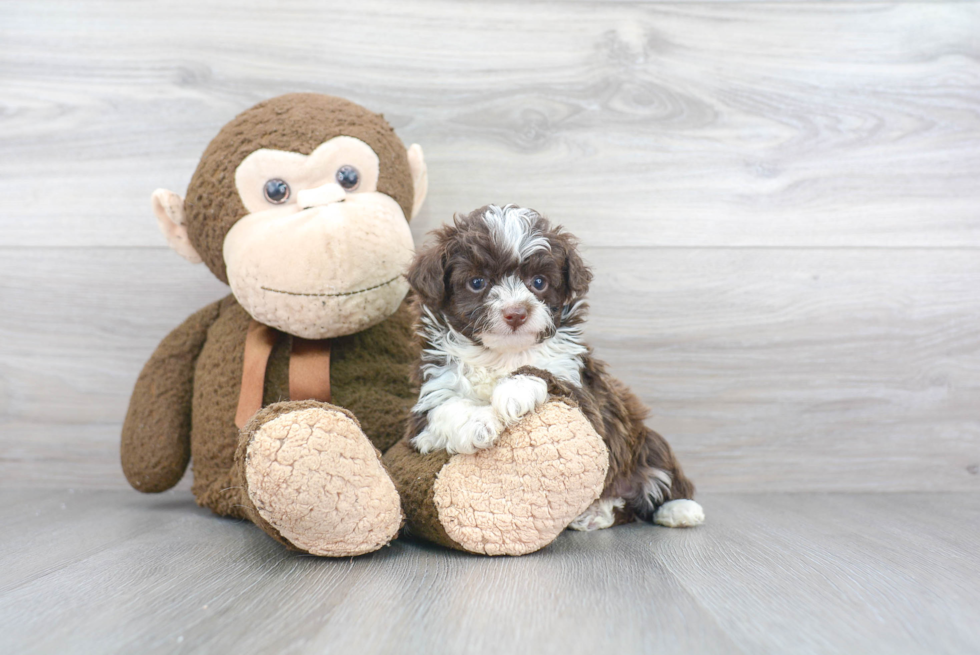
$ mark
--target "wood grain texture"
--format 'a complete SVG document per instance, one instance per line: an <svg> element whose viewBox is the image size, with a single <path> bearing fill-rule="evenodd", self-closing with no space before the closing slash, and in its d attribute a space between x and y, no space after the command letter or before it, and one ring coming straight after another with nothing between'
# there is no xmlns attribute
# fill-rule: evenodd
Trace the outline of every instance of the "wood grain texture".
<svg viewBox="0 0 980 655"><path fill-rule="evenodd" d="M980 282L980 258L972 251L899 250L587 249L584 254L596 271L587 336L601 358L653 409L650 424L667 436L701 490L980 490L976 397L980 395L980 308L975 301ZM225 294L228 289L169 251L116 249L56 251L42 249L10 252L0 264L0 289L10 301L0 323L6 392L0 486L34 485L115 487L125 485L118 466L119 427L137 374L161 338L193 311ZM139 270L157 271L154 277L132 277Z"/></svg>
<svg viewBox="0 0 980 655"><path fill-rule="evenodd" d="M980 490L980 426L977 399L980 395L980 316L976 282L966 280L980 274L980 259L975 251L885 250L615 250L599 250L590 257L599 275L593 291L593 314L589 334L598 352L654 411L650 423L667 437L702 490Z"/></svg>
<svg viewBox="0 0 980 655"><path fill-rule="evenodd" d="M17 528L0 534L0 549L5 565L0 582L0 651L23 653L209 652L262 653L642 653L971 653L980 645L980 558L974 546L980 524L980 494L877 494L705 495L708 523L693 530L673 530L637 524L594 533L565 533L543 552L520 558L487 558L452 552L403 539L373 555L340 561L290 554L250 524L217 518L196 507L187 491L151 497L123 491L38 492L5 490L0 491L1 516Z"/></svg>
<svg viewBox="0 0 980 655"><path fill-rule="evenodd" d="M264 98L293 90L342 94L386 115L406 142L422 143L429 164L430 197L412 228L417 240L453 214L490 202L516 202L538 208L582 238L597 274L589 336L596 349L654 410L651 424L667 436L702 490L977 490L980 486L980 321L980 2L482 2L370 0L353 4L307 0L268 2L5 1L0 38L0 486L121 487L117 435L134 379L159 340L191 312L226 293L226 288L166 250L149 209L149 194L159 185L183 192L206 142L236 113Z"/></svg>
<svg viewBox="0 0 980 655"><path fill-rule="evenodd" d="M0 38L0 213L0 244L44 246L161 246L147 203L150 192L161 185L183 193L201 151L223 123L258 100L294 90L340 94L386 114L406 141L424 145L430 166L430 199L416 223L416 236L460 212L491 202L517 202L557 216L591 245L977 246L980 242L980 4L948 2L660 3L455 2L373 0L354 4L305 0L277 3L272 17L265 2L67 2L20 0L5 3Z"/></svg>

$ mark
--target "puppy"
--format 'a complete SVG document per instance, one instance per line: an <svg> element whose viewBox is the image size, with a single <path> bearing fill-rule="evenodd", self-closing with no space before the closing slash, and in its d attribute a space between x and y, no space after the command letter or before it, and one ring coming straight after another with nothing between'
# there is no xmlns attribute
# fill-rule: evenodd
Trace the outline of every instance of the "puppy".
<svg viewBox="0 0 980 655"><path fill-rule="evenodd" d="M492 446L503 429L554 396L572 398L609 447L610 466L602 496L569 527L581 530L596 530L639 518L673 527L697 526L705 518L700 506L692 500L694 490L665 440L643 424L648 411L626 386L608 374L605 366L582 341L582 330L588 307L585 300L592 274L577 252L576 239L532 210L509 205L503 208L490 204L433 232L435 241L417 255L407 276L418 306L422 355L416 373L421 392L409 426L414 446L423 453L444 449L450 453L470 453Z"/></svg>

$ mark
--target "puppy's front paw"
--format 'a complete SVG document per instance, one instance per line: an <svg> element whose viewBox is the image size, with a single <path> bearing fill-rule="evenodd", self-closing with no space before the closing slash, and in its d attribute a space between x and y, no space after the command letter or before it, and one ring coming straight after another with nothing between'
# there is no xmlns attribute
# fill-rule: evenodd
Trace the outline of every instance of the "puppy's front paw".
<svg viewBox="0 0 980 655"><path fill-rule="evenodd" d="M457 434L452 437L447 447L447 451L451 454L456 453L471 454L480 449L488 448L493 445L503 428L492 407L485 406L474 409Z"/></svg>
<svg viewBox="0 0 980 655"><path fill-rule="evenodd" d="M546 401L548 397L548 390L547 383L540 378L527 375L515 375L501 380L496 385L493 392L491 404L493 409L505 424L511 424Z"/></svg>
<svg viewBox="0 0 980 655"><path fill-rule="evenodd" d="M430 430L426 429L421 432L411 440L412 445L423 455L438 450L445 448L446 444L446 440Z"/></svg>

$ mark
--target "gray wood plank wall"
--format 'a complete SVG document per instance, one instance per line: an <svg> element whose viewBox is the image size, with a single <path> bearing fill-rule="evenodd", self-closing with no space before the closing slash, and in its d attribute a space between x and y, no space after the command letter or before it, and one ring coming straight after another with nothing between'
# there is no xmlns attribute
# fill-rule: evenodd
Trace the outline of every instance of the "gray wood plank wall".
<svg viewBox="0 0 980 655"><path fill-rule="evenodd" d="M653 408L651 424L668 437L702 490L979 490L980 467L980 4L969 2L462 2L418 1L166 2L9 0L2 5L0 44L0 486L120 487L118 432L134 379L159 339L196 308L226 293L227 288L167 250L149 209L148 194L160 185L183 193L202 149L226 120L261 99L296 90L343 95L387 116L404 140L424 146L430 171L430 199L412 227L417 240L453 214L490 202L532 205L581 237L596 273L590 338L598 353Z"/></svg>

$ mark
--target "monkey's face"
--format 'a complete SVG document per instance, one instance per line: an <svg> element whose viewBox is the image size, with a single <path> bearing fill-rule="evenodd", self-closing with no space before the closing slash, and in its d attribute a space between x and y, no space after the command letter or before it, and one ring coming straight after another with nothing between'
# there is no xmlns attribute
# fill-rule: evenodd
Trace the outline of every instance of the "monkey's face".
<svg viewBox="0 0 980 655"><path fill-rule="evenodd" d="M421 147L414 145L407 149L383 117L349 101L319 94L288 94L259 103L229 122L208 145L188 188L186 201L173 192L158 188L152 195L154 213L171 247L191 262L206 264L216 277L229 283L238 302L257 320L293 335L309 338L327 338L354 333L380 322L397 310L409 287L403 276L414 253L408 222L419 210L427 192L427 175Z"/></svg>
<svg viewBox="0 0 980 655"><path fill-rule="evenodd" d="M235 171L235 187L248 214L237 221L228 232L222 247L228 280L236 299L257 321L305 338L327 338L357 332L383 320L397 309L409 288L403 276L414 254L414 245L408 223L399 205L391 197L377 191L380 168L378 155L365 142L347 135L328 140L308 155L272 149L259 149L247 156Z"/></svg>

